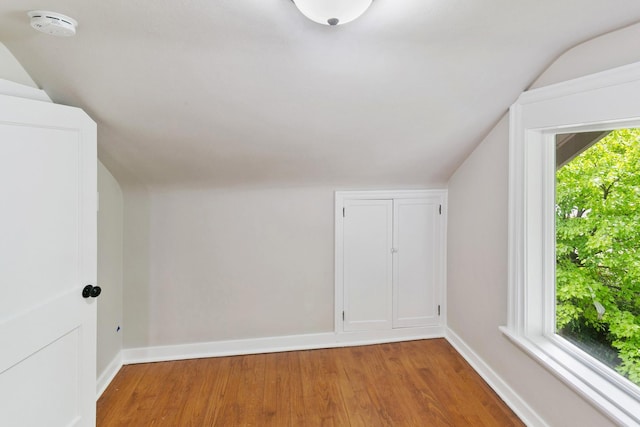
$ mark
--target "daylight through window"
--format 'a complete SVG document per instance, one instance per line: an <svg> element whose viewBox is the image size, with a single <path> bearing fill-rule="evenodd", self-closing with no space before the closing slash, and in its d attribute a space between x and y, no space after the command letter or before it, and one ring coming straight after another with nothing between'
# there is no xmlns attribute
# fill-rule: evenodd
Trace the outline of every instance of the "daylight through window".
<svg viewBox="0 0 640 427"><path fill-rule="evenodd" d="M629 128L603 132L591 132L556 135L556 333L636 384L640 386L640 128Z"/></svg>

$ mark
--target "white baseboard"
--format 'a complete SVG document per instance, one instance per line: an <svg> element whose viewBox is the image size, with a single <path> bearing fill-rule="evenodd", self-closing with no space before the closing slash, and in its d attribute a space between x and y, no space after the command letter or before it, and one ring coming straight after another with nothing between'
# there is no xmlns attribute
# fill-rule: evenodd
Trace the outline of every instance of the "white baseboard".
<svg viewBox="0 0 640 427"><path fill-rule="evenodd" d="M445 336L443 327L425 327L423 328L404 328L385 331L350 332L337 334L333 332L323 333L222 341L126 349L122 351L123 364L130 364L212 357L267 353L365 345L441 337Z"/></svg>
<svg viewBox="0 0 640 427"><path fill-rule="evenodd" d="M454 332L447 328L445 337L450 343L485 381L516 414L527 426L546 427L549 426L503 379L476 353Z"/></svg>
<svg viewBox="0 0 640 427"><path fill-rule="evenodd" d="M122 360L122 350L114 358L104 370L97 380L96 387L97 395L96 400L98 400L112 381L123 365Z"/></svg>

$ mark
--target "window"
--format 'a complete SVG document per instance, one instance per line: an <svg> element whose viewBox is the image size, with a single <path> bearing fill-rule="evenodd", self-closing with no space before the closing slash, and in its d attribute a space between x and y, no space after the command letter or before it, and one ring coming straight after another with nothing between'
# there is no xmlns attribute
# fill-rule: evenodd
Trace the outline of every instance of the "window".
<svg viewBox="0 0 640 427"><path fill-rule="evenodd" d="M640 385L640 136L640 128L614 130L610 132L591 132L556 135L556 189L555 193L556 231L556 333L634 383ZM573 150L568 150L567 145L573 145Z"/></svg>
<svg viewBox="0 0 640 427"><path fill-rule="evenodd" d="M573 155L588 146L600 134L605 134L612 129L640 128L640 63L524 93L512 107L510 115L509 192L509 314L507 327L500 328L513 342L588 400L619 425L640 425L640 388L567 339L563 331L557 332L556 314L565 315L556 305L556 220L558 213L555 197L556 183L556 160L559 164L571 162ZM556 142L566 138L561 135L591 133L589 137L574 139L556 150ZM597 294L593 306L597 317L598 309L595 302L599 302Z"/></svg>

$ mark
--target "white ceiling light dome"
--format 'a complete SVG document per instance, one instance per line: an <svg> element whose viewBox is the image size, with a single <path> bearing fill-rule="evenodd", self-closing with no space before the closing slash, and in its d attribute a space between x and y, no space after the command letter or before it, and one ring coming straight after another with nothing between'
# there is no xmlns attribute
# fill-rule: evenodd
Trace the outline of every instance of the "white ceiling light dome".
<svg viewBox="0 0 640 427"><path fill-rule="evenodd" d="M315 22L325 25L329 25L333 26L350 22L354 20L360 16L368 9L373 0L292 0L298 9L308 18Z"/></svg>
<svg viewBox="0 0 640 427"><path fill-rule="evenodd" d="M38 10L28 12L28 15L31 19L30 26L41 32L54 36L67 37L74 36L76 33L77 21L63 14L47 11Z"/></svg>

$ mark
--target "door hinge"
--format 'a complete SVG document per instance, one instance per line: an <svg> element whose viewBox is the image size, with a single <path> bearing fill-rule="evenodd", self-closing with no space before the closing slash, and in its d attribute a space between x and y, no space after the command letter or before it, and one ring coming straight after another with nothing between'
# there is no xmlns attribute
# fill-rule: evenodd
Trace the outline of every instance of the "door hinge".
<svg viewBox="0 0 640 427"><path fill-rule="evenodd" d="M439 208L439 213L441 216L442 212L442 206L440 203Z"/></svg>
<svg viewBox="0 0 640 427"><path fill-rule="evenodd" d="M343 310L342 315L342 319L344 322L345 318L345 313Z"/></svg>
<svg viewBox="0 0 640 427"><path fill-rule="evenodd" d="M441 314L441 307L442 306L438 305L438 316L442 315Z"/></svg>
<svg viewBox="0 0 640 427"><path fill-rule="evenodd" d="M346 215L346 210L344 206L342 212L344 218Z"/></svg>

